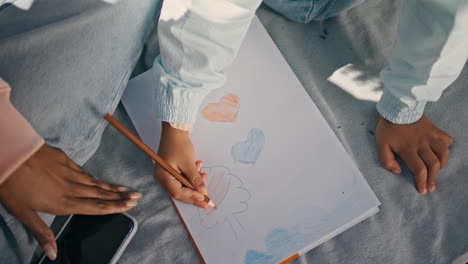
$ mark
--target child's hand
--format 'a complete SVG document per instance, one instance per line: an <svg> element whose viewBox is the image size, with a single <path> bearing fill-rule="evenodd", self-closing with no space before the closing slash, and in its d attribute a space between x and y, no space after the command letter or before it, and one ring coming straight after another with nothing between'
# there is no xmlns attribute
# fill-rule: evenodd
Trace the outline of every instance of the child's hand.
<svg viewBox="0 0 468 264"><path fill-rule="evenodd" d="M200 173L202 163L199 161L195 162L194 148L188 135L188 132L171 127L168 123L163 122L163 127L159 149L159 155L162 157L174 168L189 179L189 181L193 184L197 191L192 190L183 186L178 180L168 173L161 167L157 165L155 167L155 176L174 199L190 204L193 204L202 208L208 208L208 204L204 200L204 196L209 192L204 182L207 176L205 173Z"/></svg>
<svg viewBox="0 0 468 264"><path fill-rule="evenodd" d="M449 146L452 144L453 140L447 133L434 126L430 120L424 115L420 120L412 124L402 125L393 124L381 117L377 125L376 132L376 138L380 159L383 167L397 174L401 174L401 167L395 159L393 152L398 154L404 161L415 176L418 191L423 194L434 191L436 187L436 178L441 168L445 167L449 158Z"/></svg>

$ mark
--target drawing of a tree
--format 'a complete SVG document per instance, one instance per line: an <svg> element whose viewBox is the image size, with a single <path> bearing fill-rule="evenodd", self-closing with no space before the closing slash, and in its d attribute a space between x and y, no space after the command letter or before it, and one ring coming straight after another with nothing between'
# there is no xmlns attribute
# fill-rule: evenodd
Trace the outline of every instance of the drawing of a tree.
<svg viewBox="0 0 468 264"><path fill-rule="evenodd" d="M238 237L238 233L244 229L242 225L236 217L238 215L244 212L248 209L248 201L250 198L250 193L244 186L243 182L239 178L232 174L229 169L223 166L215 166L213 167L203 168L203 171L207 173L208 177L206 181L209 191L209 196L218 207L205 210L200 208L198 211L200 218L200 224L206 228L211 229L220 224L229 226L232 230L237 240Z"/></svg>

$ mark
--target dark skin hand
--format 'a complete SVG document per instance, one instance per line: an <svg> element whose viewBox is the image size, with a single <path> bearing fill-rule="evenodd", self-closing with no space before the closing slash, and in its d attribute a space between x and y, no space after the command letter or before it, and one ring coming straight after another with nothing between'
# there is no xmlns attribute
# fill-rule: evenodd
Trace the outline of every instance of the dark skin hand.
<svg viewBox="0 0 468 264"><path fill-rule="evenodd" d="M422 194L435 191L436 187L436 180L440 169L445 167L449 159L449 146L453 143L453 139L445 132L433 125L431 121L424 115L420 120L412 124L400 125L394 124L381 117L377 125L376 132L376 138L380 159L383 167L397 174L401 174L401 169L400 165L395 159L394 153L397 154L407 165L414 175L418 192Z"/></svg>
<svg viewBox="0 0 468 264"><path fill-rule="evenodd" d="M100 215L124 212L136 206L136 202L141 198L141 193L135 192L129 192L127 188L103 183L92 176L75 163L64 153L57 149L44 145L27 160L0 185L0 200L11 212L16 218L29 228L44 251L50 259L56 259L57 247L54 234L38 215L36 211L57 215L83 214L94 215Z"/></svg>

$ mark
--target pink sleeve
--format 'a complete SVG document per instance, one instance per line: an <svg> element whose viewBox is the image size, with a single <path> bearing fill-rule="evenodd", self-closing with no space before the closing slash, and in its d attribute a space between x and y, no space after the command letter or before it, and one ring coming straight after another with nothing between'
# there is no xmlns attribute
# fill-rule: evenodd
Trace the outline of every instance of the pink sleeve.
<svg viewBox="0 0 468 264"><path fill-rule="evenodd" d="M11 89L7 83L0 79L0 184L26 160L44 144L44 140L40 137L28 122L14 107L11 103L9 98Z"/></svg>

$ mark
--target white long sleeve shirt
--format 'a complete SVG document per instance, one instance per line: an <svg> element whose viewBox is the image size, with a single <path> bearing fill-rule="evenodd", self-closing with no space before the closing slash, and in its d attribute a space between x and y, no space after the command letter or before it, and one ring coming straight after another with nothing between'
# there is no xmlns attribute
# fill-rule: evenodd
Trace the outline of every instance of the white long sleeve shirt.
<svg viewBox="0 0 468 264"><path fill-rule="evenodd" d="M200 106L205 96L212 90L223 86L225 79L224 71L234 59L256 10L260 4L261 0L180 0L164 2L158 30L161 53L154 65L161 72L161 84L156 88L157 106L156 110L160 119L168 122L189 124L194 123ZM394 49L390 59L390 65L382 71L381 78L385 86L383 95L377 106L379 113L388 120L394 123L402 124L415 122L422 116L426 102L438 100L443 90L449 86L459 75L468 57L468 0L408 0L402 9Z"/></svg>
<svg viewBox="0 0 468 264"><path fill-rule="evenodd" d="M382 116L393 123L402 124L412 123L420 119L423 113L426 102L438 100L445 89L456 80L468 58L468 0L408 0L402 9L394 49L390 58L390 64L381 73L381 79L385 86L384 93L377 105L377 109Z"/></svg>

